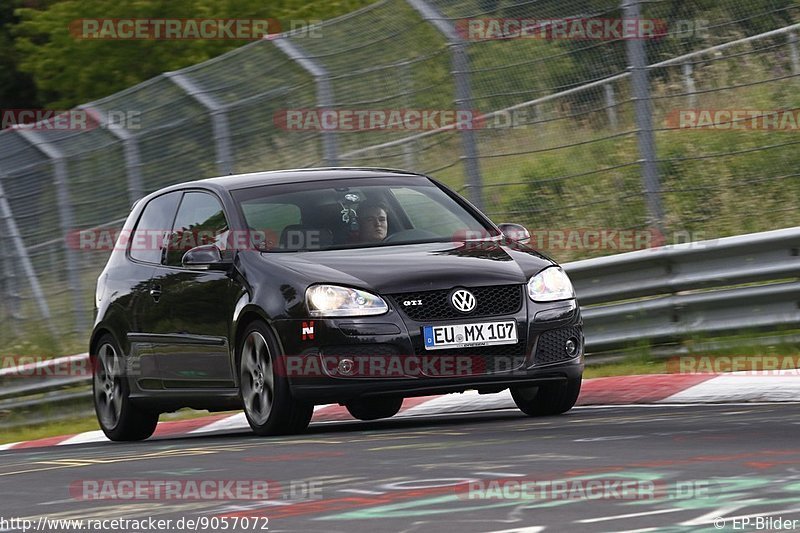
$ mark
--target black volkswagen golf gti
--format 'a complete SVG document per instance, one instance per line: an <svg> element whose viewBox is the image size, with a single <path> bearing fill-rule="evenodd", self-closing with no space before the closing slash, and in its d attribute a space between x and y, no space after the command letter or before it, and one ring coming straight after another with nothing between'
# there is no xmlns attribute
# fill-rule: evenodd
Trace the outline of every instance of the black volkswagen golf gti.
<svg viewBox="0 0 800 533"><path fill-rule="evenodd" d="M579 395L583 365L583 338L580 312L569 277L553 260L526 246L529 235L521 225L496 225L460 196L427 176L398 170L333 168L280 171L223 177L175 185L150 194L135 204L96 287L97 316L91 339L94 402L100 426L111 440L139 440L153 435L160 413L187 407L216 411L242 408L253 431L264 436L305 430L316 404L340 403L362 421L390 417L398 412L405 397L473 390L492 394L509 388L519 409L531 416L558 414L570 410Z"/></svg>

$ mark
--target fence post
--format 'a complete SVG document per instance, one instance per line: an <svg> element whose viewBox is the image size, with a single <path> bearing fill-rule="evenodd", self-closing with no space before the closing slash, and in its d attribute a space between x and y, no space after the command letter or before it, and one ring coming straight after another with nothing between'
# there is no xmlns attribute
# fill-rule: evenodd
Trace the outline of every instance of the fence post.
<svg viewBox="0 0 800 533"><path fill-rule="evenodd" d="M404 103L407 109L413 106L409 96L413 93L413 76L408 61L403 61L399 67L402 86L405 94ZM415 158L416 141L412 141L403 143L403 164L406 170L414 170L416 166L416 156Z"/></svg>
<svg viewBox="0 0 800 533"><path fill-rule="evenodd" d="M693 65L689 62L682 63L682 72L688 98L688 104L690 108L696 108L696 87L693 75Z"/></svg>
<svg viewBox="0 0 800 533"><path fill-rule="evenodd" d="M230 131L226 106L218 102L216 98L201 89L191 80L179 72L164 72L165 76L208 111L212 124L214 138L216 149L216 160L217 172L221 175L228 175L233 173L233 166L230 142Z"/></svg>
<svg viewBox="0 0 800 533"><path fill-rule="evenodd" d="M39 309L42 319L53 335L57 337L57 331L52 321L49 308L37 276L18 228L9 202L4 190L2 181L6 177L0 174L0 216L5 222L6 237L13 245L8 248L14 250L24 274L30 286L32 295ZM8 261L14 257L7 254Z"/></svg>
<svg viewBox="0 0 800 533"><path fill-rule="evenodd" d="M419 13L422 18L432 24L447 40L451 53L451 61L455 85L455 104L458 111L473 112L469 70L469 61L467 49L467 45L457 31L452 23L434 7L430 5L424 0L406 0L411 7ZM475 133L472 127L460 128L464 161L471 201L478 209L483 209L483 201L482 180L479 166L477 145L475 139Z"/></svg>
<svg viewBox="0 0 800 533"><path fill-rule="evenodd" d="M17 338L20 334L19 322L22 317L20 310L20 297L18 287L19 280L16 271L16 267L12 253L13 245L9 236L3 232L1 243L0 260L3 266L2 295L2 301L0 304L3 310L2 317L3 322L10 326L11 333ZM0 185L0 195L2 195L2 189Z"/></svg>
<svg viewBox="0 0 800 533"><path fill-rule="evenodd" d="M110 124L108 121L104 112L91 107L93 104L78 106L78 109L84 109L95 120L111 134L122 142L126 168L129 202L131 205L136 201L144 196L145 192L141 175L141 164L140 153L136 136L125 128L117 124Z"/></svg>
<svg viewBox="0 0 800 533"><path fill-rule="evenodd" d="M618 122L616 106L615 92L612 83L607 83L603 85L605 93L605 99L607 116L611 129L615 131L618 129Z"/></svg>
<svg viewBox="0 0 800 533"><path fill-rule="evenodd" d="M627 58L631 75L632 96L638 133L638 139L643 187L651 225L663 232L663 213L660 194L660 182L658 173L655 142L654 137L652 103L650 97L648 66L644 41L640 39L626 39ZM624 20L641 19L639 0L623 0L622 7Z"/></svg>
<svg viewBox="0 0 800 533"><path fill-rule="evenodd" d="M321 110L330 109L334 107L334 96L329 74L323 66L306 55L302 49L287 38L277 38L272 40L276 47L313 77L316 85L316 92L317 108ZM338 166L338 149L334 131L322 131L322 138L324 158L328 166Z"/></svg>
<svg viewBox="0 0 800 533"><path fill-rule="evenodd" d="M796 75L800 74L800 55L798 52L798 35L794 30L788 33L788 38L790 50L790 54L792 65L792 73Z"/></svg>

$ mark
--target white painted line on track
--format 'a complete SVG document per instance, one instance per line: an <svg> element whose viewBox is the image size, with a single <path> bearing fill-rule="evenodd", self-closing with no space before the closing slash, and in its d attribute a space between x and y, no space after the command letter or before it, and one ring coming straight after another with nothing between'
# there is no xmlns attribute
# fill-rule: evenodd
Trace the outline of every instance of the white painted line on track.
<svg viewBox="0 0 800 533"><path fill-rule="evenodd" d="M676 509L663 509L643 512L609 516L578 520L577 523L595 523L614 520L641 517L662 514L677 512L684 512L688 510L680 507Z"/></svg>
<svg viewBox="0 0 800 533"><path fill-rule="evenodd" d="M615 531L610 531L607 533L649 533L652 531L657 531L660 529L656 527L647 527L643 529L626 529L625 531L613 530Z"/></svg>
<svg viewBox="0 0 800 533"><path fill-rule="evenodd" d="M526 526L528 527L523 527L501 530L492 531L487 533L538 533L545 530L545 527L541 526Z"/></svg>
<svg viewBox="0 0 800 533"><path fill-rule="evenodd" d="M459 394L449 394L438 397L401 412L398 416L411 416L421 414L432 414L446 412L456 412L461 413L467 411L482 411L512 408L516 408L509 390L489 395L481 395L476 391L470 390Z"/></svg>
<svg viewBox="0 0 800 533"><path fill-rule="evenodd" d="M64 445L103 442L110 442L109 440L101 430L96 430L78 434L67 439L57 444L60 446Z"/></svg>
<svg viewBox="0 0 800 533"><path fill-rule="evenodd" d="M598 405L575 406L573 410L603 409L626 408L653 408L676 407L710 407L733 406L748 406L798 404L800 401L793 401L755 401L751 402L733 401L729 402L725 401L721 401L713 403L706 402L688 403L681 402L667 403L639 404Z"/></svg>
<svg viewBox="0 0 800 533"><path fill-rule="evenodd" d="M800 508L790 508L781 510L764 512L745 515L731 516L724 516L720 514L717 514L714 519L704 519L703 521L695 520L685 522L679 525L700 525L713 524L718 517L726 521L738 521L740 522L744 519L749 519L761 517L775 517L776 519L783 518L782 515L787 514L792 515L800 512ZM709 516L713 513L709 513L708 515L704 515L704 518ZM745 506L740 506L735 508L737 509ZM775 530L771 528L770 531Z"/></svg>
<svg viewBox="0 0 800 533"><path fill-rule="evenodd" d="M800 396L800 376L780 376L780 386L777 385L775 376L734 374L731 375L721 375L713 379L693 386L670 396L661 402L665 403L728 402L762 401L796 401Z"/></svg>
<svg viewBox="0 0 800 533"><path fill-rule="evenodd" d="M506 477L525 477L527 474L514 473L490 472L486 471L478 471L473 474L478 474L492 476L501 478Z"/></svg>
<svg viewBox="0 0 800 533"><path fill-rule="evenodd" d="M243 412L216 421L188 432L191 435L206 433L219 431L250 430L250 427Z"/></svg>

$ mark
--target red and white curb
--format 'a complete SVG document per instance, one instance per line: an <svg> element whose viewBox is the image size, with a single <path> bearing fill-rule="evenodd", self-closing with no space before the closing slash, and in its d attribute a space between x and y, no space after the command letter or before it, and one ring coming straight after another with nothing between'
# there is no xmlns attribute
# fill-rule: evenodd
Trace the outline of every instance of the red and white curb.
<svg viewBox="0 0 800 533"><path fill-rule="evenodd" d="M800 371L791 370L766 374L748 372L724 374L663 374L606 377L584 380L578 405L611 405L701 403L774 402L800 401ZM408 398L395 418L424 416L449 413L463 413L516 408L509 391L507 390L497 394L479 395L476 391L454 394ZM160 422L154 437L200 436L218 433L250 431L243 413L233 414L220 414L179 421ZM0 445L0 450L40 448L50 446L100 442L108 440L100 430L82 433ZM343 406L335 405L316 406L312 423L354 420Z"/></svg>

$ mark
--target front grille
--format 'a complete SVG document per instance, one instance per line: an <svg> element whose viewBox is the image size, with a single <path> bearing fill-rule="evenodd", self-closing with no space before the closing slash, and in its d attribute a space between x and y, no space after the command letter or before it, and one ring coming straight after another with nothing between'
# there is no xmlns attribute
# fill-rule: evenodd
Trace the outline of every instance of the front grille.
<svg viewBox="0 0 800 533"><path fill-rule="evenodd" d="M481 287L468 288L474 295L477 301L476 309L469 313L462 313L456 310L451 304L448 297L452 289L415 292L389 295L396 307L402 310L411 320L420 321L442 320L471 317L484 317L514 314L522 307L522 285L502 285ZM407 301L422 301L421 305L402 305Z"/></svg>
<svg viewBox="0 0 800 533"><path fill-rule="evenodd" d="M538 341L534 359L534 364L543 364L560 362L571 359L576 356L570 356L566 353L565 346L566 341L570 338L575 338L578 342L580 351L582 340L582 332L580 327L569 327L545 331L540 335Z"/></svg>

